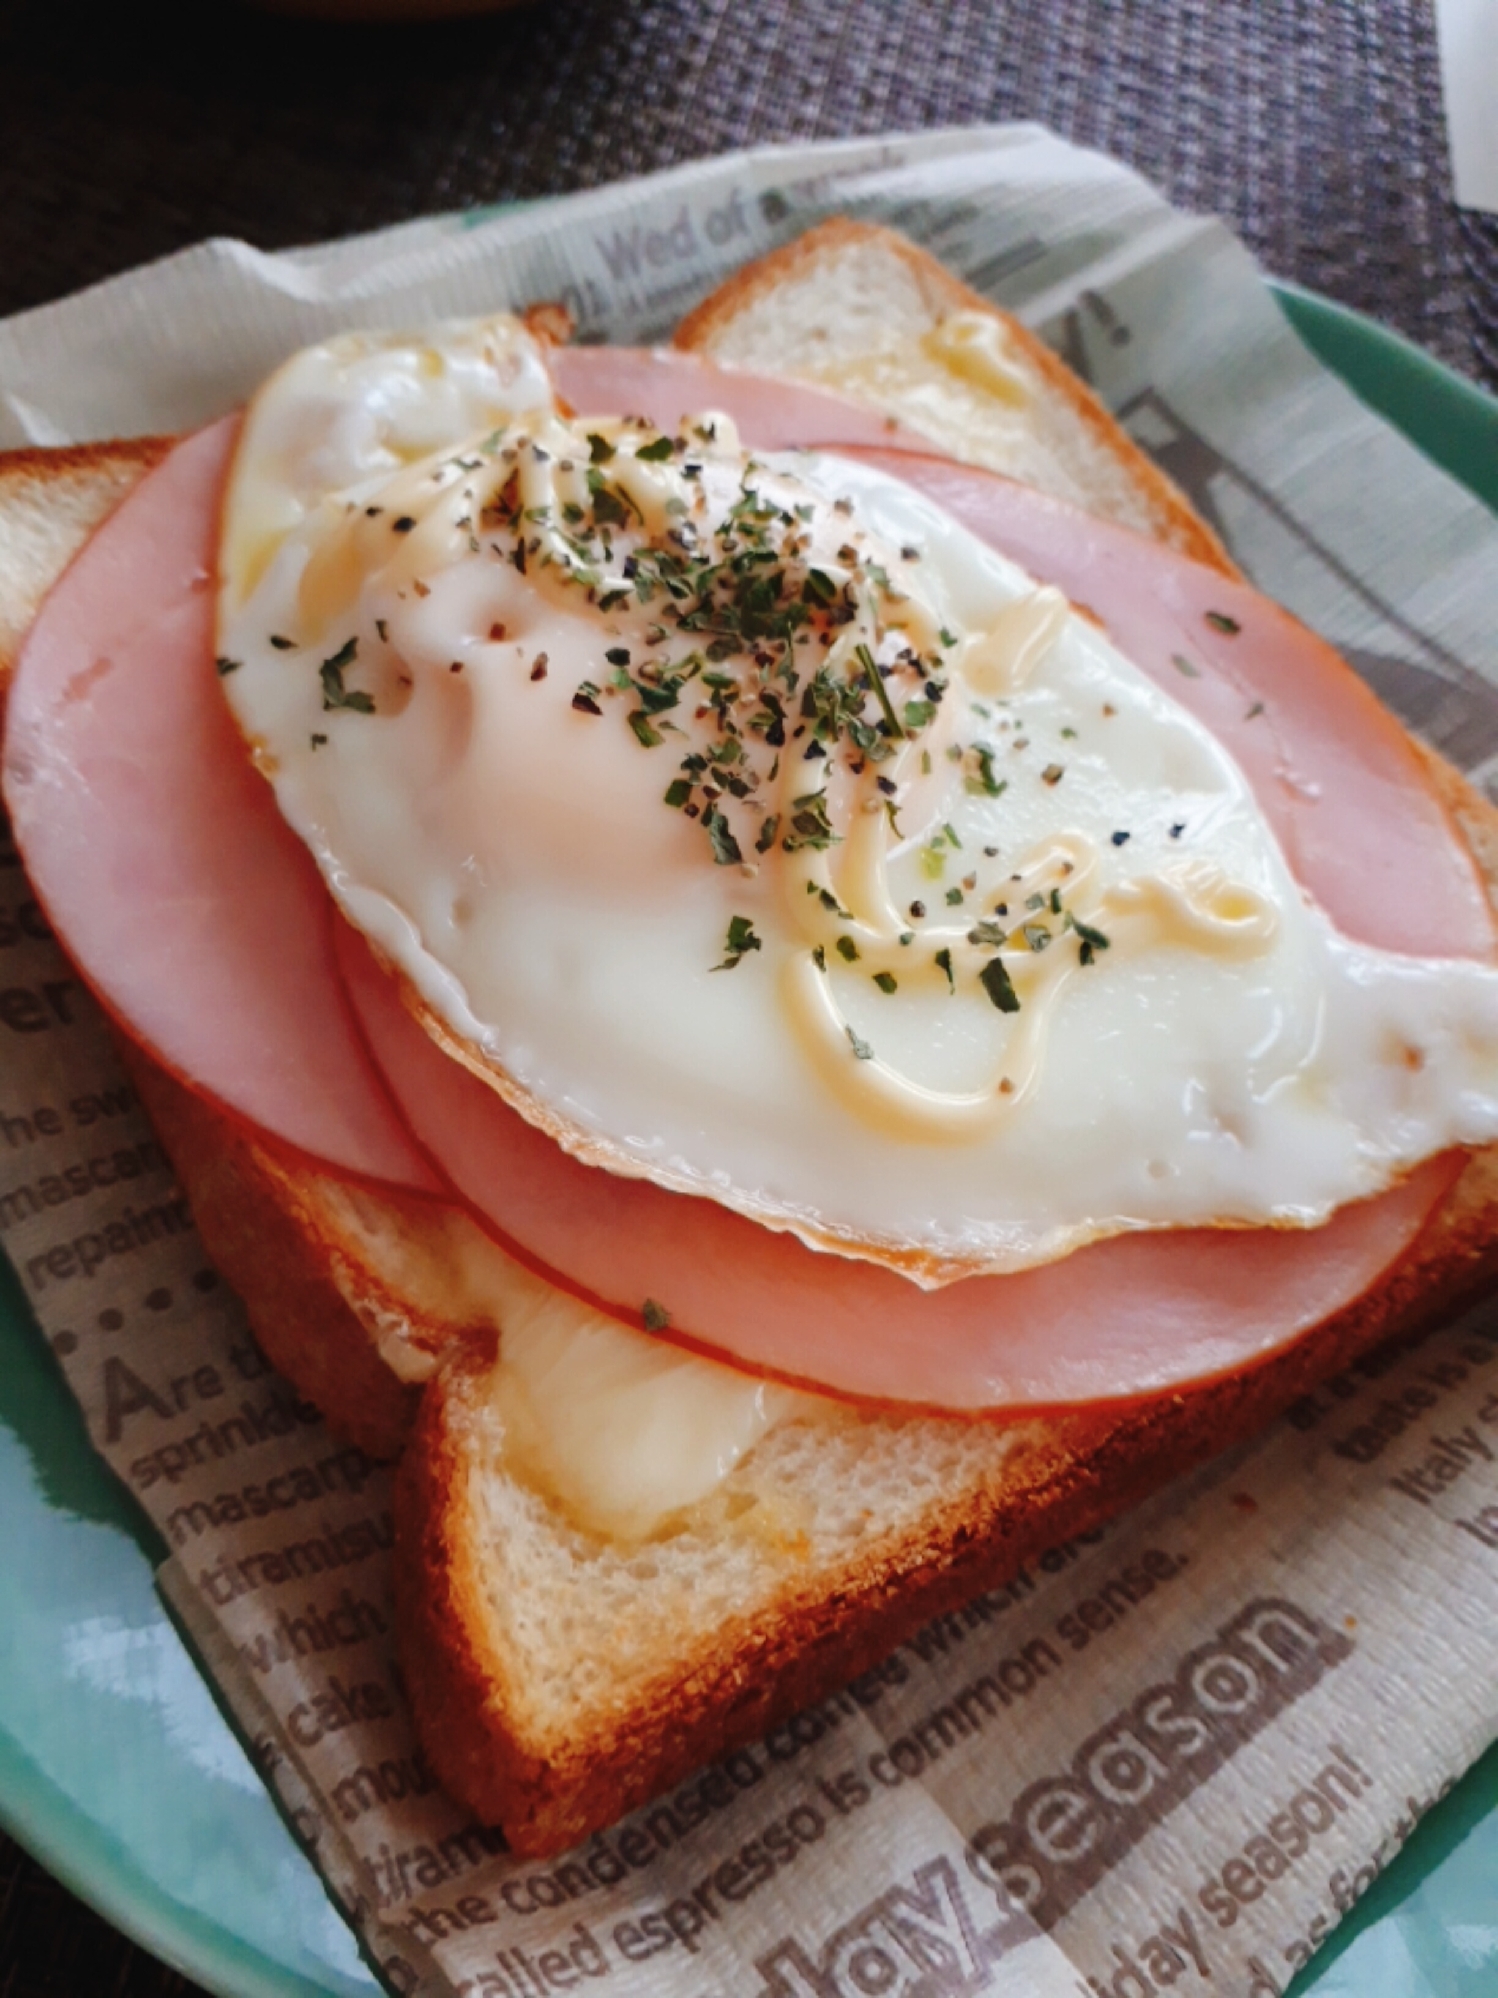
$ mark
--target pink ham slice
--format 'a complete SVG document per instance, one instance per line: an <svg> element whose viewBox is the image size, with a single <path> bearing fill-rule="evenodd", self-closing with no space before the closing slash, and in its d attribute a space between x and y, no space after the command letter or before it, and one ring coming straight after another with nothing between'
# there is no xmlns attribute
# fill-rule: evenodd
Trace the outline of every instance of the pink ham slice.
<svg viewBox="0 0 1498 1998"><path fill-rule="evenodd" d="M1055 1406L1142 1395L1243 1367L1283 1346L1368 1289L1415 1238L1460 1165L1448 1156L1429 1162L1390 1193L1344 1209L1319 1231L1182 1231L1114 1237L1055 1264L1007 1277L973 1278L930 1293L879 1267L813 1251L711 1202L602 1172L573 1159L434 1045L355 932L342 926L336 947L353 1006L414 1133L476 1214L524 1263L637 1325L647 1297L667 1307L675 1333L748 1367L856 1397L960 1410Z"/></svg>
<svg viewBox="0 0 1498 1998"><path fill-rule="evenodd" d="M235 432L227 423L189 440L139 487L69 571L28 641L12 695L5 789L36 887L74 958L126 1030L220 1105L341 1172L426 1189L454 1185L526 1257L631 1318L649 1295L671 1307L677 1329L752 1365L861 1395L960 1408L1114 1398L1229 1369L1278 1346L1365 1290L1412 1239L1458 1167L1436 1160L1381 1199L1348 1210L1315 1234L1178 1233L1105 1242L1047 1270L925 1293L874 1267L819 1255L713 1206L579 1166L434 1049L330 910L314 870L245 757L212 675L211 570L218 498ZM1135 574L1170 607L1151 639L1208 664L1205 608L1241 622L1220 671L1170 680L1174 692L1218 702L1208 716L1247 761L1274 745L1257 775L1306 882L1336 907L1335 877L1368 868L1367 826L1402 825L1378 893L1339 912L1353 932L1419 949L1488 951L1492 940L1469 860L1399 733L1325 648L1304 649L1257 693L1256 621L1283 643L1288 620L1214 575L982 475L896 453L902 468L1033 565L1074 538L1100 558L1074 588L1124 639L1134 597L1105 595L1097 579ZM756 449L787 442L777 385L734 377L734 395L705 395L702 363L670 394L671 364L650 360L663 423L705 399L729 408ZM592 352L589 393L564 391L591 407L640 405L641 357ZM835 412L801 432L842 448L870 448L865 414L808 391ZM1244 749L1246 706L1261 697L1274 723ZM361 1034L374 1046L411 1128L391 1112ZM338 961L356 998L360 1029L343 1003Z"/></svg>
<svg viewBox="0 0 1498 1998"><path fill-rule="evenodd" d="M852 400L796 382L774 382L744 371L723 368L701 356L664 350L581 346L554 350L547 361L558 392L578 415L618 413L640 416L664 429L673 429L683 417L718 410L733 419L746 446L764 451L797 448L813 437L827 448L850 446L881 448L909 444L919 451L923 440L902 425Z"/></svg>
<svg viewBox="0 0 1498 1998"><path fill-rule="evenodd" d="M231 418L187 440L141 483L86 546L46 603L25 644L9 694L4 766L5 797L32 884L74 963L116 1021L166 1067L225 1109L341 1171L434 1192L438 1184L394 1110L351 1024L331 962L331 905L311 859L279 815L269 786L250 765L213 670L214 568L220 493L239 425Z"/></svg>

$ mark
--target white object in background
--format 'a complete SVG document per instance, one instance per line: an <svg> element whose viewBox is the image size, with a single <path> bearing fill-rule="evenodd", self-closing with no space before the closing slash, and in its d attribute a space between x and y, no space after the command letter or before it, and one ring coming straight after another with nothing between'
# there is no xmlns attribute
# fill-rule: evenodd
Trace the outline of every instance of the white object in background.
<svg viewBox="0 0 1498 1998"><path fill-rule="evenodd" d="M1498 0L1437 0L1436 9L1440 56L1457 204L1498 213Z"/></svg>

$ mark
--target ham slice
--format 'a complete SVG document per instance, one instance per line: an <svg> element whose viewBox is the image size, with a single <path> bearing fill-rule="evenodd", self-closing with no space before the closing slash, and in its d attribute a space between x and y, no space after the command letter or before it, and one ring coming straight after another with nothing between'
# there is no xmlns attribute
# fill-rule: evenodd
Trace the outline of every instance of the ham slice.
<svg viewBox="0 0 1498 1998"><path fill-rule="evenodd" d="M826 448L912 446L919 450L923 441L903 425L847 398L800 383L770 380L745 371L721 367L703 356L666 350L581 346L554 349L547 362L558 392L577 414L627 414L639 416L663 429L673 429L683 417L716 410L732 418L746 447L765 451L798 448L814 437Z"/></svg>
<svg viewBox="0 0 1498 1998"><path fill-rule="evenodd" d="M188 440L146 479L73 565L28 638L12 691L4 786L37 891L80 969L128 1033L220 1107L341 1173L428 1191L451 1188L527 1260L629 1319L652 1297L671 1310L675 1331L752 1366L862 1396L961 1409L1061 1404L1139 1394L1244 1366L1363 1294L1414 1238L1460 1164L1434 1160L1380 1199L1350 1207L1319 1231L1190 1231L1116 1238L1045 1269L922 1292L886 1270L813 1251L713 1205L579 1165L430 1044L356 938L333 919L317 873L246 757L212 673L212 569L219 496L236 430L229 421ZM770 449L798 433L881 460L1104 617L1121 643L1211 723L1250 769L1301 876L1352 934L1418 951L1488 953L1493 931L1472 863L1404 736L1329 650L1241 586L1021 488L917 454L887 453L884 422L826 397L686 363L590 350L587 363L559 367L564 393L581 406L640 406L645 383L665 398L644 411L672 424L683 408L727 405L751 446Z"/></svg>
<svg viewBox="0 0 1498 1998"><path fill-rule="evenodd" d="M401 1123L350 1022L330 960L332 909L313 861L279 815L270 788L249 763L213 667L214 573L220 495L239 425L231 418L185 441L146 477L90 541L47 600L22 650L9 696L4 764L5 797L32 884L75 965L116 1022L171 1072L230 1112L342 1172L431 1192L438 1184Z"/></svg>
<svg viewBox="0 0 1498 1998"><path fill-rule="evenodd" d="M439 1184L400 1121L348 1020L331 957L332 909L313 863L279 815L270 788L250 766L213 674L214 575L221 494L240 426L231 417L186 440L136 488L72 564L28 636L9 694L4 783L7 802L35 889L79 970L117 1023L165 1067L227 1112L339 1173L434 1194ZM555 356L560 390L578 406L661 410L664 423L709 405L732 414L751 447L779 448L809 428L848 445L888 443L890 427L861 407L810 389L784 388L695 359L636 350L576 349Z"/></svg>

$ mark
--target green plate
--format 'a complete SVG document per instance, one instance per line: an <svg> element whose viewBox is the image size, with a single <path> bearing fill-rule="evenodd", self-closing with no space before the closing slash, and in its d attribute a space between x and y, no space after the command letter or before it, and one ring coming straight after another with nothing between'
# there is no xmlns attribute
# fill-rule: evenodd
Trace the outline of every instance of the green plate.
<svg viewBox="0 0 1498 1998"><path fill-rule="evenodd" d="M371 1998L377 1988L346 1928L278 1813L155 1594L151 1573L165 1551L132 1500L93 1454L76 1407L9 1268L0 1262L0 1811L0 1822L101 1913L171 1964L226 1998ZM1498 1987L1498 1750L1493 1751L1431 1815L1293 1989L1300 1998L1484 1998ZM1301 291L1280 292L1286 314L1317 355L1435 459L1498 511L1498 405L1383 328Z"/></svg>
<svg viewBox="0 0 1498 1998"><path fill-rule="evenodd" d="M1348 384L1362 400L1416 443L1429 457L1498 512L1498 402L1441 365L1414 344L1375 321L1295 286L1273 286L1289 322L1315 356Z"/></svg>

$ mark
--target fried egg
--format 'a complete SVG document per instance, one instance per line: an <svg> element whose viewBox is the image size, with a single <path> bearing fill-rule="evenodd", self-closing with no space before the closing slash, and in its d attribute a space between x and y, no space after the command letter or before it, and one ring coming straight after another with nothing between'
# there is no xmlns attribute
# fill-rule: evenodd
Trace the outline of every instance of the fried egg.
<svg viewBox="0 0 1498 1998"><path fill-rule="evenodd" d="M430 1031L529 1118L590 1163L720 1201L814 1245L888 1262L923 1283L1028 1267L1125 1228L1316 1224L1438 1150L1498 1137L1498 974L1485 964L1405 959L1344 938L1298 886L1245 778L1220 742L1080 612L894 477L829 453L747 453L725 416L690 411L670 433L612 411L568 420L556 409L541 353L518 322L500 317L403 336L341 335L289 362L251 406L225 507L219 634L223 688L247 742L341 909L398 975Z"/></svg>

